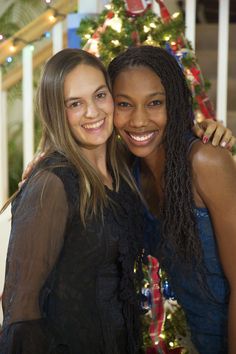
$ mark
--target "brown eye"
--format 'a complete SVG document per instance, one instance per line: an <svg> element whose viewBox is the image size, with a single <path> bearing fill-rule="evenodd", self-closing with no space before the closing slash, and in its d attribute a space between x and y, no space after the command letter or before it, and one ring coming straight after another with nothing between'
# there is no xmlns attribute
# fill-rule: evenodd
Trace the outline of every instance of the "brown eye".
<svg viewBox="0 0 236 354"><path fill-rule="evenodd" d="M147 105L152 106L158 106L162 104L162 101L160 100L154 100L152 101Z"/></svg>
<svg viewBox="0 0 236 354"><path fill-rule="evenodd" d="M118 106L124 108L131 107L131 105L127 102L119 102L115 104Z"/></svg>
<svg viewBox="0 0 236 354"><path fill-rule="evenodd" d="M96 97L96 98L101 99L102 99L106 98L107 94L106 92L101 92L97 94Z"/></svg>

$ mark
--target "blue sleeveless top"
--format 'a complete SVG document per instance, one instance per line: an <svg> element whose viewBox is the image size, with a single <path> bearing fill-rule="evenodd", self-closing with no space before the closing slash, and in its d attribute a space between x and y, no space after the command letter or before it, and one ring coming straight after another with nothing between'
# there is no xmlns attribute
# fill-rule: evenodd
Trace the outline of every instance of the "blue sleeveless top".
<svg viewBox="0 0 236 354"><path fill-rule="evenodd" d="M200 354L227 354L227 331L228 313L229 291L229 285L221 266L218 253L214 231L209 212L206 208L195 208L195 213L197 225L204 255L204 259L206 270L205 280L206 284L199 284L199 276L196 271L183 272L183 265L177 260L170 258L171 254L164 255L164 260L161 265L168 275L171 286L173 289L177 300L184 310L191 333L191 338L193 343ZM145 234L146 238L146 246L149 254L159 259L159 251L158 246L160 239L160 221L147 210L146 211L147 226ZM140 187L140 180L139 163L135 164L134 174L137 182Z"/></svg>

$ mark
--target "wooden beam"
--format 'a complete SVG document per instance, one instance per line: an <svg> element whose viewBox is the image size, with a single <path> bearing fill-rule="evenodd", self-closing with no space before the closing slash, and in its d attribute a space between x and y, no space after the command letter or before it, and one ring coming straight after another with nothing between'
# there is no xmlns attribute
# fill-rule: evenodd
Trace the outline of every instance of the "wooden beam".
<svg viewBox="0 0 236 354"><path fill-rule="evenodd" d="M21 80L22 80L22 65L18 65L11 70L6 74L3 77L2 85L2 89L6 91L10 89L11 87L15 85ZM45 63L45 62L52 54L52 41L51 41L44 46L41 50L36 53L35 54L33 58L33 69L34 69L41 65ZM67 33L64 33L63 38L63 43L64 49L67 45Z"/></svg>
<svg viewBox="0 0 236 354"><path fill-rule="evenodd" d="M63 19L63 16L77 9L78 0L58 0L53 6L53 8L49 9L42 14L23 28L17 32L11 37L0 44L0 64L2 64L8 56L16 55L19 52L28 44L37 40L47 31L52 28L55 24Z"/></svg>

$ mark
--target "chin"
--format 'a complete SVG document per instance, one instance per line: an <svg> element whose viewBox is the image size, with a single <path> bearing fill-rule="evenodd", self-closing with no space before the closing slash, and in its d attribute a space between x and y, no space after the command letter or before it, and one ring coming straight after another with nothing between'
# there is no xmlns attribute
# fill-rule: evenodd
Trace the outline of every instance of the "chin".
<svg viewBox="0 0 236 354"><path fill-rule="evenodd" d="M137 147L133 148L132 146L132 148L128 145L126 145L129 151L134 155L141 158L144 158L150 155L151 153L152 152L144 148L135 148Z"/></svg>

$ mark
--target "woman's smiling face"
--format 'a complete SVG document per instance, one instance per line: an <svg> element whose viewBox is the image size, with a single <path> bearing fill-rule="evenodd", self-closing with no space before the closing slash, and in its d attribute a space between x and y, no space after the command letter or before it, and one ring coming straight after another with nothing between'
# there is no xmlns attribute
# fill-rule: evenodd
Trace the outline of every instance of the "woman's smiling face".
<svg viewBox="0 0 236 354"><path fill-rule="evenodd" d="M148 157L153 155L161 144L163 137L167 121L166 100L165 90L159 77L152 70L147 67L141 66L126 68L116 77L113 87L113 94L115 106L114 119L114 123L119 133L129 149L133 154L139 157Z"/></svg>
<svg viewBox="0 0 236 354"><path fill-rule="evenodd" d="M106 145L108 139L111 135L113 130L113 115L114 107L112 97L103 75L102 71L89 65L83 64L79 64L66 76L64 84L64 98L67 118L73 135L83 146L91 149L102 145Z"/></svg>

